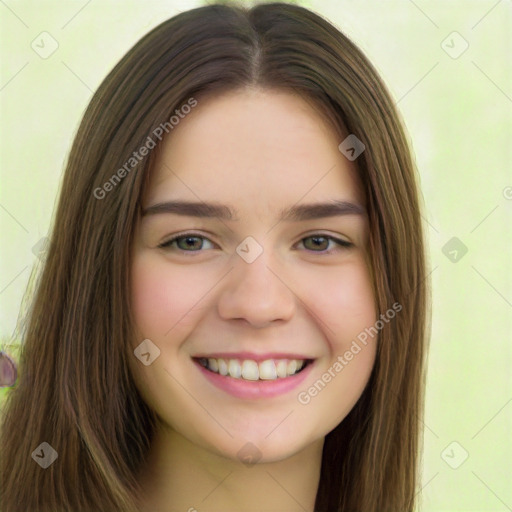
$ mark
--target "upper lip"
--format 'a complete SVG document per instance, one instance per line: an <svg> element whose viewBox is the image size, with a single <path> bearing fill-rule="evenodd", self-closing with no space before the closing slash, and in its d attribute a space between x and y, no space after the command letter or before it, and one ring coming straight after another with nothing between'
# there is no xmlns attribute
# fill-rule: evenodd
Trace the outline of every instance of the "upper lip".
<svg viewBox="0 0 512 512"><path fill-rule="evenodd" d="M233 359L246 360L263 361L271 359L288 359L307 360L311 360L315 358L296 353L273 352L258 354L250 352L214 352L216 353L205 354L201 353L193 356L192 357L196 359L204 358L223 359Z"/></svg>

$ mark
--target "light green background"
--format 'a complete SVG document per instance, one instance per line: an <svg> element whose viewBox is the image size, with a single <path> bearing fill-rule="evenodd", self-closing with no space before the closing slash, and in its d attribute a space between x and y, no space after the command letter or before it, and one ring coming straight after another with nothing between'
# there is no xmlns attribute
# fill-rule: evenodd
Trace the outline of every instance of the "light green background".
<svg viewBox="0 0 512 512"><path fill-rule="evenodd" d="M512 287L511 227L512 213L512 4L511 0L431 2L427 1L355 1L313 0L300 3L327 17L359 45L382 74L400 108L414 147L425 204L425 226L429 239L430 266L433 289L433 314L426 411L420 511L512 511L512 381L511 377ZM194 1L27 1L1 0L0 5L2 62L0 82L1 126L1 168L0 223L2 238L0 257L0 333L3 349L12 343L20 304L31 272L38 260L31 249L47 234L67 153L82 114L93 92L116 61L145 33L171 15L202 4ZM30 47L46 30L58 43L58 50L45 60ZM441 250L453 236L457 237L469 251L453 263ZM470 46L457 58L451 58L465 43L453 33L457 31ZM456 470L449 467L459 462L464 450L470 455Z"/></svg>

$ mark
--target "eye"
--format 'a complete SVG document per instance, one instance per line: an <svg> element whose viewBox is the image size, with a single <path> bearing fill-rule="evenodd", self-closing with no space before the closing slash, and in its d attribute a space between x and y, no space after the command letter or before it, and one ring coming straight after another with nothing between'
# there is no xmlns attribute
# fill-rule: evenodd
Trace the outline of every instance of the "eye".
<svg viewBox="0 0 512 512"><path fill-rule="evenodd" d="M186 233L175 236L157 246L160 248L170 250L176 250L189 253L200 252L205 249L214 249L214 244L208 238L194 233ZM316 252L322 254L329 254L353 246L350 242L328 235L318 234L314 234L304 238L299 242L308 252Z"/></svg>
<svg viewBox="0 0 512 512"><path fill-rule="evenodd" d="M322 253L332 253L354 245L350 242L327 235L316 234L303 238L300 242L308 251Z"/></svg>
<svg viewBox="0 0 512 512"><path fill-rule="evenodd" d="M177 249L186 252L198 252L205 248L209 249L213 248L213 244L210 240L205 237L196 234L190 233L186 233L174 237L164 242L157 247L167 249ZM204 247L205 243L210 244L210 247Z"/></svg>

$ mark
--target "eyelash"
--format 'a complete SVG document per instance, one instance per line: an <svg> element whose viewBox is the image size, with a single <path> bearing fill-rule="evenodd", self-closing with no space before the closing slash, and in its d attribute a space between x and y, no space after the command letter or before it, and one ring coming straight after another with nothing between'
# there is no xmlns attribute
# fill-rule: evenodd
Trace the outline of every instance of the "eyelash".
<svg viewBox="0 0 512 512"><path fill-rule="evenodd" d="M315 233L303 238L298 242L302 242L307 239L314 238L324 238L335 243L338 247L329 250L317 251L307 249L305 250L311 253L316 253L326 255L334 253L351 247L355 244L332 236L319 233ZM184 233L175 236L168 240L158 245L158 248L170 250L173 243L181 239L188 238L196 238L209 241L213 244L207 237L193 233ZM181 249L175 248L183 254L186 254L192 256L196 253L204 252L203 249L193 250L188 251Z"/></svg>

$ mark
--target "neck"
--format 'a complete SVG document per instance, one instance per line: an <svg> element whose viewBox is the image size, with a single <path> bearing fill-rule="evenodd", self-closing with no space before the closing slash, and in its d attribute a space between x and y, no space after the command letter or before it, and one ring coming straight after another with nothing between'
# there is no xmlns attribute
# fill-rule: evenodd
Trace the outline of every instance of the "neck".
<svg viewBox="0 0 512 512"><path fill-rule="evenodd" d="M141 472L140 478L145 497L144 511L160 512L313 512L320 474L323 443L323 438L317 441L284 460L246 465L239 461L226 458L191 442L170 428L158 428L146 464Z"/></svg>

